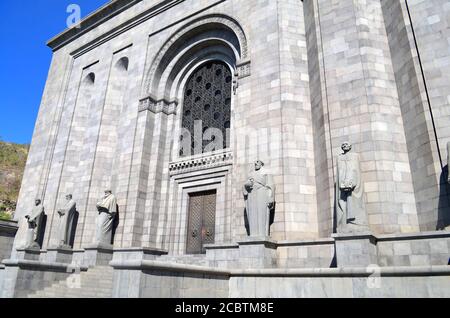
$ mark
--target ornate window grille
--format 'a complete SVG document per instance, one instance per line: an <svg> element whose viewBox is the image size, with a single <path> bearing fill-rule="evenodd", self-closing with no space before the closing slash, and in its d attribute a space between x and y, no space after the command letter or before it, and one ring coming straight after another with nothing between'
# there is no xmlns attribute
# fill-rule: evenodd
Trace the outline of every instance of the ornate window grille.
<svg viewBox="0 0 450 318"><path fill-rule="evenodd" d="M212 61L202 65L196 69L187 82L184 94L184 99L182 119L182 125L183 131L180 137L180 157L199 154L215 150L219 150L228 148L230 139L229 133L231 116L232 74L229 68L225 63L218 61ZM222 136L216 136L220 130ZM199 139L199 132L201 135Z"/></svg>

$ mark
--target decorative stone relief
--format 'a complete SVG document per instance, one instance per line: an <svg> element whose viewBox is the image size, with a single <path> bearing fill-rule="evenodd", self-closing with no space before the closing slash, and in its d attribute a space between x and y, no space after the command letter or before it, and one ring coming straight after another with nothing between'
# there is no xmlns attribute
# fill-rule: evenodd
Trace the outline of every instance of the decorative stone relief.
<svg viewBox="0 0 450 318"><path fill-rule="evenodd" d="M241 79L247 77L251 75L251 62L248 60L244 60L246 61L242 61L237 64L237 70L238 78Z"/></svg>
<svg viewBox="0 0 450 318"><path fill-rule="evenodd" d="M232 164L233 157L231 152L222 153L198 158L193 158L185 160L174 162L169 164L169 170L171 175L175 175L190 172L213 168Z"/></svg>
<svg viewBox="0 0 450 318"><path fill-rule="evenodd" d="M139 112L148 111L150 111L156 114L161 112L167 115L174 114L176 114L176 110L178 103L177 101L167 101L163 99L162 100L158 100L156 101L153 97L149 96L148 97L141 99L139 103Z"/></svg>

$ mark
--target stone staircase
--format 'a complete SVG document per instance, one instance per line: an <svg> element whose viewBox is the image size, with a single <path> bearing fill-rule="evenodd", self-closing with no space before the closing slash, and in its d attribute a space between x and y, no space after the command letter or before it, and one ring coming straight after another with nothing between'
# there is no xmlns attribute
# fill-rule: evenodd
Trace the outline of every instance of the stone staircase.
<svg viewBox="0 0 450 318"><path fill-rule="evenodd" d="M86 272L83 272L79 274L78 278L73 275L67 279L54 284L44 289L29 295L28 298L112 298L113 274L113 268L108 266L97 266L90 269Z"/></svg>

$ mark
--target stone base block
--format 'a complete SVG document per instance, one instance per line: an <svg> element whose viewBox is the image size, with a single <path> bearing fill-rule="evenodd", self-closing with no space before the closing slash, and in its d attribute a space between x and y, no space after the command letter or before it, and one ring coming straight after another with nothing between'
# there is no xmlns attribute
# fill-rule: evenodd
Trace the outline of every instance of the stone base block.
<svg viewBox="0 0 450 318"><path fill-rule="evenodd" d="M333 238L335 239L335 246L337 267L366 267L370 265L378 265L377 254L376 239L372 234L367 232L368 233L348 234L333 234Z"/></svg>
<svg viewBox="0 0 450 318"><path fill-rule="evenodd" d="M116 248L112 251L114 252L113 257L113 261L139 260L154 260L158 257L164 255L168 255L168 251L152 247L138 247L136 248Z"/></svg>
<svg viewBox="0 0 450 318"><path fill-rule="evenodd" d="M69 247L62 246L58 247L51 247L47 249L47 252L45 256L45 261L48 262L52 262L70 264L72 261L73 250Z"/></svg>
<svg viewBox="0 0 450 318"><path fill-rule="evenodd" d="M98 266L108 266L110 261L112 260L113 254L113 245L98 244L95 244L84 247L83 265L91 267Z"/></svg>
<svg viewBox="0 0 450 318"><path fill-rule="evenodd" d="M40 260L41 250L38 248L18 248L16 251L15 255L16 259L21 260L25 260L38 261Z"/></svg>
<svg viewBox="0 0 450 318"><path fill-rule="evenodd" d="M239 246L239 259L240 267L246 269L274 268L277 267L277 243L269 238L268 237L260 238L250 237L237 243Z"/></svg>

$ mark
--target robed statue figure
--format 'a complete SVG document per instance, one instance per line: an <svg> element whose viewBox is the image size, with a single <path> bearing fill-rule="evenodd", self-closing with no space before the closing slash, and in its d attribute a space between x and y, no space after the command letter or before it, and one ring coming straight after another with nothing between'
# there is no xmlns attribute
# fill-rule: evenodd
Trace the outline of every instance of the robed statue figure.
<svg viewBox="0 0 450 318"><path fill-rule="evenodd" d="M116 199L111 190L106 190L104 196L101 201L97 203L98 214L96 222L96 243L101 244L112 245L112 235L114 222L117 212L117 203Z"/></svg>
<svg viewBox="0 0 450 318"><path fill-rule="evenodd" d="M41 247L39 242L41 235L43 223L44 215L44 208L40 199L35 199L35 205L31 213L25 216L28 226L26 239L26 243L25 248L32 248L36 249Z"/></svg>
<svg viewBox="0 0 450 318"><path fill-rule="evenodd" d="M66 196L66 201L63 207L57 211L59 218L59 247L70 247L71 235L73 231L73 227L75 226L74 222L76 211L76 204L73 198L71 193Z"/></svg>
<svg viewBox="0 0 450 318"><path fill-rule="evenodd" d="M368 231L367 218L364 205L363 192L363 184L361 178L361 173L358 154L350 153L352 146L349 142L343 142L342 147L343 153L338 156L337 161L336 197L336 208L337 230L338 233L350 233Z"/></svg>
<svg viewBox="0 0 450 318"><path fill-rule="evenodd" d="M245 203L250 235L252 237L268 237L270 234L270 214L274 207L275 203L275 189L272 176L265 173L264 168L264 163L258 159L254 165L254 170L249 176L243 188L243 192Z"/></svg>

